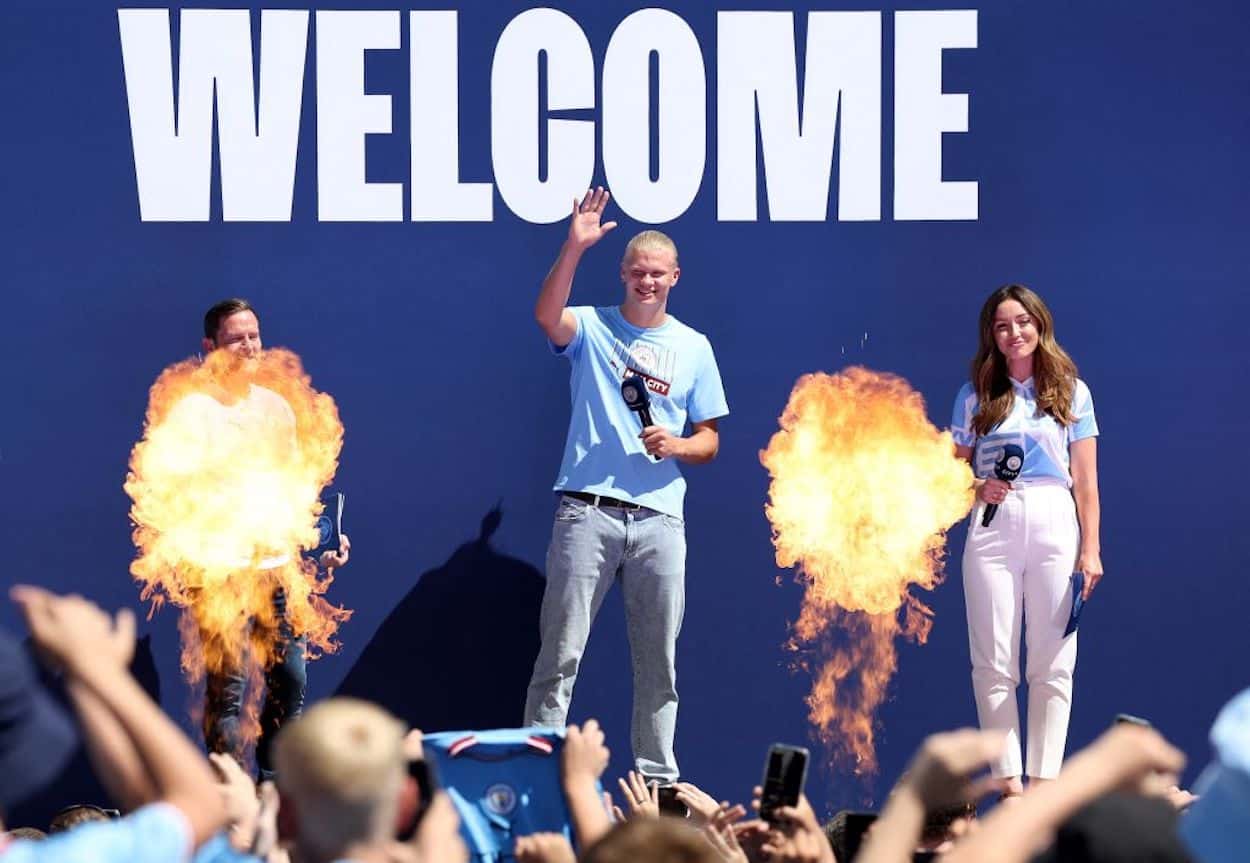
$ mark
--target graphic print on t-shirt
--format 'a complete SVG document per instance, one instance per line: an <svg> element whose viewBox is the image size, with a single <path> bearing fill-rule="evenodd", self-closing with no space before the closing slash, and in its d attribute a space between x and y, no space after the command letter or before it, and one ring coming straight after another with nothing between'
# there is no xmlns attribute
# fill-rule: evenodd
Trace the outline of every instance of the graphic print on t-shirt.
<svg viewBox="0 0 1250 863"><path fill-rule="evenodd" d="M677 362L677 353L671 349L640 340L636 340L628 347L619 339L614 339L610 361L612 369L622 381L626 376L637 375L643 379L649 391L665 397L669 394Z"/></svg>

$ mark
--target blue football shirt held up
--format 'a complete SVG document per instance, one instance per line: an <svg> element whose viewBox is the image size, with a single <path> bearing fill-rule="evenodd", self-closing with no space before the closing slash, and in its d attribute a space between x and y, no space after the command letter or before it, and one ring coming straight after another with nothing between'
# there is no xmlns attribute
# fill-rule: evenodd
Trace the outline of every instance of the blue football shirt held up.
<svg viewBox="0 0 1250 863"><path fill-rule="evenodd" d="M654 423L682 436L688 423L717 419L729 414L722 383L711 345L707 337L669 315L660 327L638 328L624 319L617 307L570 307L579 325L571 342L562 348L552 346L555 353L569 359L572 411L564 453L554 491L584 491L626 500L681 519L686 485L675 458L655 461L642 446L640 420L623 401L619 387L624 377L639 375L650 392L650 409Z"/></svg>
<svg viewBox="0 0 1250 863"><path fill-rule="evenodd" d="M556 832L573 841L571 822L560 779L560 760L565 737L565 729L535 728L480 731L454 731L425 735L423 742L426 757L434 761L440 783L454 804L461 819L461 832L474 863L497 863L514 859L515 839L538 832Z"/></svg>

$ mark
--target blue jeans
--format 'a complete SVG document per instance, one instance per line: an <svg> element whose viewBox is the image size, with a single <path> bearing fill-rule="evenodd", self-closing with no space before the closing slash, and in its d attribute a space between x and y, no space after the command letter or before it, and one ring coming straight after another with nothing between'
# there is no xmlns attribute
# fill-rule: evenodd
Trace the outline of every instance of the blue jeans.
<svg viewBox="0 0 1250 863"><path fill-rule="evenodd" d="M269 747L283 723L301 713L307 684L305 650L307 641L305 636L295 637L285 615L286 599L284 591L279 587L273 594L274 618L280 622L276 633L250 633L251 638L276 638L275 662L264 671L266 691L260 718L260 732L255 753L257 765L262 779L273 778ZM239 728L248 674L247 669L249 658L245 653L239 666L207 675L203 724L206 746L210 752L228 752L241 760L245 746ZM201 639L209 636L201 632Z"/></svg>
<svg viewBox="0 0 1250 863"><path fill-rule="evenodd" d="M577 674L592 623L614 581L621 581L633 670L632 748L637 769L646 776L667 783L679 777L673 746L678 704L675 665L676 642L684 613L684 572L686 548L683 520L647 509L631 510L607 506L597 507L575 498L561 496L546 560L547 578L540 618L542 644L528 689L524 724L564 728Z"/></svg>

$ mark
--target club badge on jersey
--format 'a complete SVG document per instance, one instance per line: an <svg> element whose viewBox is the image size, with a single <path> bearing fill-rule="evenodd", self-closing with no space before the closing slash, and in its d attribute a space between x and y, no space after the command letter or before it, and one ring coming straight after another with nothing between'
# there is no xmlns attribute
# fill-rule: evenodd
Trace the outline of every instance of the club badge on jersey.
<svg viewBox="0 0 1250 863"><path fill-rule="evenodd" d="M573 841L570 818L560 781L560 758L565 736L564 729L536 728L449 732L426 735L422 740L427 758L434 758L441 783L456 807L461 820L461 833L475 863L494 863L514 860L515 838L538 832L556 832Z"/></svg>

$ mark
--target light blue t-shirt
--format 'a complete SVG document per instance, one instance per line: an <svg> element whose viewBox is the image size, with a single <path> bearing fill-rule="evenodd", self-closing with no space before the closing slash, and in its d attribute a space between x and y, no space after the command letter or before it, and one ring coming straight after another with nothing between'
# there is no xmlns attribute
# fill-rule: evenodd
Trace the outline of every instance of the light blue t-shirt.
<svg viewBox="0 0 1250 863"><path fill-rule="evenodd" d="M564 453L554 490L580 491L617 497L681 519L686 485L675 458L656 461L647 453L639 436L642 427L638 416L626 406L619 387L626 376L640 375L650 392L650 410L654 423L680 436L688 422L710 421L729 414L717 364L708 338L669 315L660 327L639 328L626 321L616 307L571 307L579 325L571 342L562 349L552 346L555 352L570 359L572 411Z"/></svg>
<svg viewBox="0 0 1250 863"><path fill-rule="evenodd" d="M965 383L956 397L950 431L956 445L974 447L972 466L977 478L994 477L994 466L1006 444L1017 444L1024 451L1024 462L1019 476L1012 485L1025 486L1031 484L1060 482L1071 488L1069 445L1075 441L1099 435L1091 394L1084 381L1076 379L1072 401L1072 412L1077 421L1065 427L1048 414L1038 412L1033 377L1022 382L1011 380L1014 391L1013 405L1007 417L986 435L977 437L972 421L978 407L977 395L972 383Z"/></svg>
<svg viewBox="0 0 1250 863"><path fill-rule="evenodd" d="M192 850L191 828L185 816L173 805L161 802L145 806L119 820L86 824L39 842L18 841L0 851L0 859L5 863L62 863L69 860L78 863L170 863L190 860Z"/></svg>
<svg viewBox="0 0 1250 863"><path fill-rule="evenodd" d="M230 842L228 833L223 831L210 838L195 853L192 859L192 863L263 863L258 857L235 849Z"/></svg>

